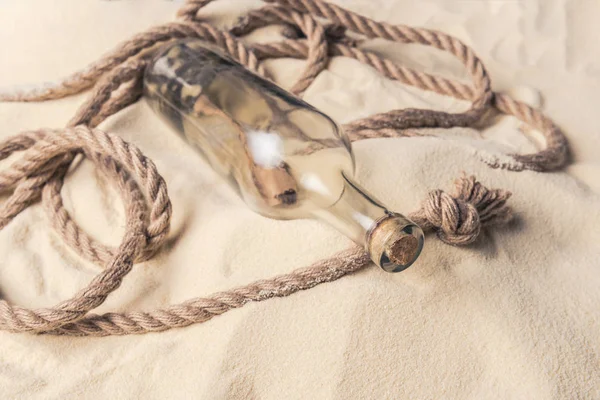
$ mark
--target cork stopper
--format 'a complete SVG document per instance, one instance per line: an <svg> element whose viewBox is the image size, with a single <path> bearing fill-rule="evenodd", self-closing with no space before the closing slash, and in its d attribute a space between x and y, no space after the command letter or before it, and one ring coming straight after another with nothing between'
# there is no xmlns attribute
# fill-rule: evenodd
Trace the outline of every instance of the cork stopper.
<svg viewBox="0 0 600 400"><path fill-rule="evenodd" d="M399 272L407 268L415 262L421 252L423 245L423 232L416 224L399 214L390 213L378 221L368 232L366 246L372 261L387 272Z"/></svg>

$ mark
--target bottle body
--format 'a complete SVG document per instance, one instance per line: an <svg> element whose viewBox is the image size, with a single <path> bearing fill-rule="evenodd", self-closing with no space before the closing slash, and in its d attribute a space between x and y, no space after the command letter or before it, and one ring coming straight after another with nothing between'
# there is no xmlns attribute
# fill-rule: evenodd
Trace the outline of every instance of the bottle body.
<svg viewBox="0 0 600 400"><path fill-rule="evenodd" d="M354 162L349 141L332 120L323 113L269 81L254 74L227 56L219 49L199 40L180 40L160 49L144 75L144 93L152 108L205 157L214 169L227 179L251 208L261 214L271 218L288 219L316 216L328 222L369 250L369 235L381 220L399 216L405 220L405 226L415 227L415 233L408 234L416 240L415 259L422 245L422 234L413 223L401 216L392 213L352 181Z"/></svg>

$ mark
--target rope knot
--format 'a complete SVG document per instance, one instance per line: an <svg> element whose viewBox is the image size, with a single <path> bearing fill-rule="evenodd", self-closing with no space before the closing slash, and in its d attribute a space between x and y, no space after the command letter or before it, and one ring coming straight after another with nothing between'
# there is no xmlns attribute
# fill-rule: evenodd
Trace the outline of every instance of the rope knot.
<svg viewBox="0 0 600 400"><path fill-rule="evenodd" d="M512 213L506 202L511 195L508 191L497 189L488 189L479 182L473 176L467 177L463 176L455 182L455 191L451 194L439 190L431 191L422 206L420 216L426 220L421 223L437 231L438 237L446 243L453 245L466 245L475 241L480 234L482 226L505 223L512 219Z"/></svg>
<svg viewBox="0 0 600 400"><path fill-rule="evenodd" d="M423 210L427 219L437 231L438 237L446 243L454 245L465 245L471 243L476 239L480 232L481 227L479 215L476 208L471 204L456 198L440 190L431 191L423 206Z"/></svg>

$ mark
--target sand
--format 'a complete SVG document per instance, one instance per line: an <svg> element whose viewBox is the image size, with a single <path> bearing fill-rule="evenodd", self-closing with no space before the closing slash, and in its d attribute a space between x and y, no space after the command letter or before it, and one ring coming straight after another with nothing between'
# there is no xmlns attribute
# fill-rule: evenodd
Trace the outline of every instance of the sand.
<svg viewBox="0 0 600 400"><path fill-rule="evenodd" d="M412 211L430 189L451 189L452 180L463 171L477 176L485 185L513 190L511 204L518 218L511 226L486 232L478 243L468 248L453 248L428 235L420 261L403 273L390 275L372 266L352 276L289 297L246 306L200 325L143 336L96 338L69 338L0 333L0 396L4 399L134 398L285 399L596 399L600 398L600 68L600 26L596 22L600 3L593 1L541 0L515 1L385 1L347 0L343 6L379 20L436 28L457 36L473 46L490 70L495 90L509 91L524 101L541 106L565 131L572 147L572 164L555 173L511 172L490 169L480 160L510 151L532 151L536 139L524 135L518 121L505 117L483 132L467 129L436 132L441 138L376 139L355 144L359 181L397 211ZM174 207L173 230L174 244L150 261L137 266L97 312L150 309L291 271L349 246L350 241L318 220L276 221L252 213L205 163L140 102L117 114L100 126L138 145L156 163L167 182ZM0 86L56 79L82 67L135 32L171 20L180 2L158 1L0 1ZM51 230L40 206L34 205L0 231L0 294L8 301L28 307L50 306L72 295L95 275L97 269L70 251ZM399 107L464 108L460 102L409 88L386 79L354 60L336 58L307 91L306 99L341 122ZM67 207L86 230L105 243L117 244L124 224L121 202L107 180L85 162L68 180L63 191ZM0 104L0 134L4 137L28 128L63 126L86 95L40 104ZM412 66L453 77L464 76L457 62L426 49L374 41L365 44ZM284 60L269 64L284 86L290 86L303 67L300 61ZM241 2L228 1L211 8L211 15L232 19Z"/></svg>

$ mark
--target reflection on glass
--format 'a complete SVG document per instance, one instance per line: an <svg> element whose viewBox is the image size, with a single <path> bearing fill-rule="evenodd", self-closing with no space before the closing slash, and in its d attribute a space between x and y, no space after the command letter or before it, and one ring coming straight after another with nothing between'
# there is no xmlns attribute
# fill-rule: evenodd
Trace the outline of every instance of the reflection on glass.
<svg viewBox="0 0 600 400"><path fill-rule="evenodd" d="M412 264L421 250L423 239L421 230L413 223L401 215L389 211L364 190L351 180L354 162L349 142L331 119L313 107L269 81L259 77L228 57L220 50L200 40L182 40L167 45L160 50L146 71L144 81L144 92L151 106L178 132L203 155L213 168L226 177L250 207L261 214L272 218L287 219L315 216L328 222L369 251L374 262L390 271L401 270Z"/></svg>

